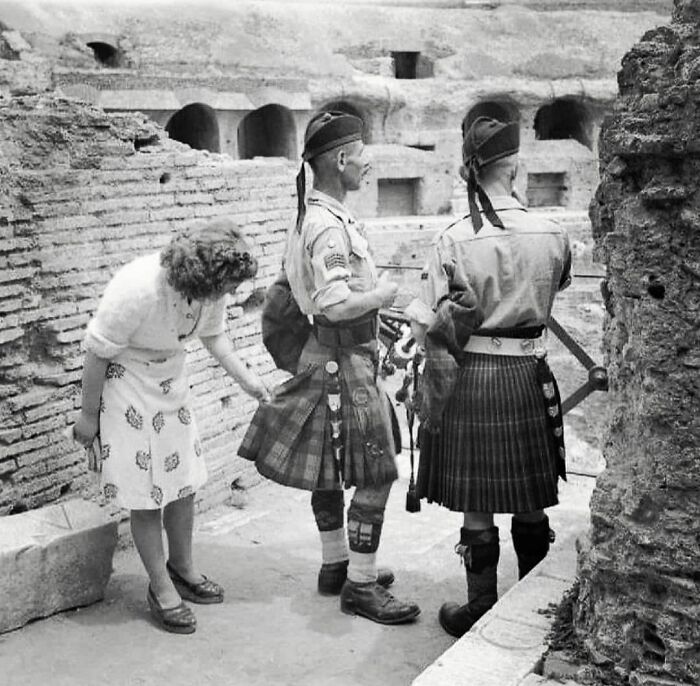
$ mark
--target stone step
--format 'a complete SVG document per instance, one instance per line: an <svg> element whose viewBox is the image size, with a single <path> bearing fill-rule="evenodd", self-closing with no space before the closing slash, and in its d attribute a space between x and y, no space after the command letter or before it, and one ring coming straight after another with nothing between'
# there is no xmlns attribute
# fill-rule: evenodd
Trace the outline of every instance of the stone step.
<svg viewBox="0 0 700 686"><path fill-rule="evenodd" d="M495 606L412 682L413 686L550 686L551 680L534 674L548 647L548 635L554 623L552 608L559 604L567 591L572 587L576 577L576 540L585 534L589 524L588 512L582 509L574 527L553 547L549 555L527 576L499 598ZM588 497L593 486L593 480L579 480Z"/></svg>
<svg viewBox="0 0 700 686"><path fill-rule="evenodd" d="M103 509L93 502L78 499L0 518L0 633L18 628L32 620L45 617L60 611L91 604L102 599L112 570L112 559L117 541L117 521L109 519Z"/></svg>

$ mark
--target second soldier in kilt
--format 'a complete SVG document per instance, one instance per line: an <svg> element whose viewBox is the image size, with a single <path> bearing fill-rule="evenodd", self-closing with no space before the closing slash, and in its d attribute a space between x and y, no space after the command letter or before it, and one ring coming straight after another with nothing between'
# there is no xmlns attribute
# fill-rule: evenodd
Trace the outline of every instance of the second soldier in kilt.
<svg viewBox="0 0 700 686"><path fill-rule="evenodd" d="M392 428L391 403L378 385L378 309L392 304L398 285L377 274L363 228L343 204L348 191L358 190L369 166L362 138L362 119L340 112L321 112L311 120L306 130L303 157L313 171L313 187L305 203L305 174L303 165L296 182L299 204L296 226L289 228L282 275L268 292L263 315L263 339L279 367L296 374L275 391L272 401L258 408L239 450L239 455L254 460L261 474L281 484L312 491L311 503L322 543L322 564L318 577L318 591L324 595L340 595L340 610L388 625L413 621L421 611L416 604L399 600L385 588L395 580L391 571L377 568L376 561L386 502L397 471L395 463L396 441ZM355 486L355 491L347 512L347 534L345 526L344 489ZM289 352L301 348L298 338L305 339L299 358Z"/></svg>
<svg viewBox="0 0 700 686"><path fill-rule="evenodd" d="M427 335L426 346L456 330L455 311L474 329L462 332L452 360L441 372L453 384L451 392L426 404L440 409L429 418L433 431L422 429L417 489L419 496L465 515L457 550L466 568L468 603L445 603L439 612L439 622L450 635L461 636L497 601L497 567L500 553L499 536L493 513L513 513L511 531L521 578L548 554L551 533L544 509L557 503L557 475L565 477L561 409L555 383L545 359L542 337L556 293L569 284L570 250L566 233L555 223L529 214L513 195L519 145L518 125L481 117L472 124L464 137L462 174L467 182L470 213L441 232L435 240L424 274L422 295L406 308L417 340ZM444 386L426 377L424 387L444 390ZM455 308L456 295L464 306Z"/></svg>

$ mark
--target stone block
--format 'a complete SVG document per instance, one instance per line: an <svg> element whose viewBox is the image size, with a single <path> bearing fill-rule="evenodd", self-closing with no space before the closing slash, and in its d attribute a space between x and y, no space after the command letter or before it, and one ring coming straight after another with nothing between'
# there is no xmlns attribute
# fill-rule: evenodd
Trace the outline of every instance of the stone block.
<svg viewBox="0 0 700 686"><path fill-rule="evenodd" d="M545 656L543 668L543 675L550 679L561 681L568 679L575 680L577 674L581 666L569 660L563 652L554 651Z"/></svg>
<svg viewBox="0 0 700 686"><path fill-rule="evenodd" d="M67 502L0 518L0 596L4 600L0 606L0 632L5 632L22 626L33 619L42 618L63 610L88 605L102 599L112 570L112 559L117 541L117 523L109 520L103 510L93 502L73 500Z"/></svg>

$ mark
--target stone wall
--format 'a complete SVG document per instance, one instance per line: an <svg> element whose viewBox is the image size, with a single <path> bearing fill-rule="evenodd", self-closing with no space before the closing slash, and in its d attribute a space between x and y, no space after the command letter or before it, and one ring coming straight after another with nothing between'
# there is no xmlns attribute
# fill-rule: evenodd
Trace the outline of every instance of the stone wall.
<svg viewBox="0 0 700 686"><path fill-rule="evenodd" d="M196 219L218 215L234 216L256 247L260 268L256 280L241 287L229 306L229 332L242 356L263 374L272 370L271 360L261 345L259 309L263 290L277 272L285 231L295 213L294 170L282 160L234 161L227 157L196 151L168 139L162 130L142 116L113 116L75 102L46 95L0 99L0 404L0 515L32 508L87 488L83 451L62 438L62 430L75 419L80 402L81 342L87 323L109 278L118 267L139 254L162 247L173 230ZM201 495L209 505L226 497L232 481L251 472L249 464L235 458L236 447L255 404L229 379L197 343L189 347L188 367L210 475L209 483Z"/></svg>
<svg viewBox="0 0 700 686"><path fill-rule="evenodd" d="M607 264L609 293L605 346L611 381L612 411L603 446L608 468L599 479L592 500L591 542L580 558L581 591L575 625L595 664L608 668L610 683L676 686L700 683L700 574L700 246L700 143L700 89L698 85L700 42L700 0L677 0L673 24L651 31L625 56L619 76L620 98L601 136L602 181L591 211L600 254Z"/></svg>
<svg viewBox="0 0 700 686"><path fill-rule="evenodd" d="M455 171L449 163L433 151L416 149L398 145L370 145L366 148L371 167L358 192L349 194L346 203L357 218L368 218L382 216L433 215L444 214L450 212ZM410 210L392 212L396 207ZM392 202L392 185L396 188Z"/></svg>
<svg viewBox="0 0 700 686"><path fill-rule="evenodd" d="M455 176L460 163L461 122L471 109L486 102L509 102L522 129L522 158L531 175L550 177L567 188L551 203L583 210L598 181L593 141L615 94L614 77L622 55L645 31L666 19L670 0L612 2L608 0L435 1L317 2L284 1L180 3L175 13L170 5L152 0L137 3L98 4L67 0L54 0L49 6L38 0L6 0L0 4L0 28L9 27L11 36L0 44L0 90L5 52L22 63L26 81L33 68L29 61L43 59L51 64L51 86L108 110L150 112L161 125L189 104L203 104L214 109L221 151L239 157L238 135L245 139L244 116L271 105L282 109L290 124L286 136L296 141L282 152L297 160L305 125L315 110L340 103L363 115L372 145L434 146L432 157ZM533 128L539 112L561 99L575 101L584 113L587 143L578 145L561 131L540 136ZM425 181L418 213L442 212L449 202L449 186ZM397 78L395 67L402 53L421 53L416 78ZM100 61L89 46L96 41L114 47L117 63ZM271 118L264 128L268 138L280 137L280 126Z"/></svg>

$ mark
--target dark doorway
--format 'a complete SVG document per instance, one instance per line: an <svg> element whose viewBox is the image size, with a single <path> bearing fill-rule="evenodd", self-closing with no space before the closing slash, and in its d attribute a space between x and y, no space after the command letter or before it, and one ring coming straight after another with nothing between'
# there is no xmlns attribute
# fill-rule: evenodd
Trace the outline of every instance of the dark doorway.
<svg viewBox="0 0 700 686"><path fill-rule="evenodd" d="M346 100L335 100L323 105L318 111L338 111L353 115L363 120L363 140L365 144L371 143L371 125L369 120L356 105Z"/></svg>
<svg viewBox="0 0 700 686"><path fill-rule="evenodd" d="M474 121L480 117L489 117L505 123L515 122L519 122L520 118L520 114L517 106L512 103L505 101L493 100L495 101L484 101L477 104L469 110L462 122L462 133L464 135Z"/></svg>
<svg viewBox="0 0 700 686"><path fill-rule="evenodd" d="M417 69L419 52L401 52L397 51L391 53L394 63L394 71L396 79L417 79Z"/></svg>
<svg viewBox="0 0 700 686"><path fill-rule="evenodd" d="M121 66L121 53L116 47L104 42L88 42L87 46L91 48L97 62L105 67L114 68Z"/></svg>
<svg viewBox="0 0 700 686"><path fill-rule="evenodd" d="M417 213L417 199L419 178L384 178L378 180L378 216L382 217L389 216L411 216Z"/></svg>
<svg viewBox="0 0 700 686"><path fill-rule="evenodd" d="M576 140L590 149L593 147L593 125L589 111L583 103L573 98L561 98L541 107L536 113L534 123L536 139L541 140L551 140L572 139Z"/></svg>
<svg viewBox="0 0 700 686"><path fill-rule="evenodd" d="M271 104L262 107L246 115L239 125L238 130L238 151L240 159L251 159L255 157L286 157L290 159L295 159L297 155L296 142L296 128L291 111L281 105Z"/></svg>
<svg viewBox="0 0 700 686"><path fill-rule="evenodd" d="M219 129L215 110L207 105L199 103L194 103L186 106L174 114L166 124L165 128L171 138L187 144L194 149L211 151L216 153L220 152Z"/></svg>
<svg viewBox="0 0 700 686"><path fill-rule="evenodd" d="M566 205L566 194L568 190L565 173L530 173L528 176L528 183L526 193L529 207L535 207L562 206Z"/></svg>

